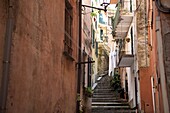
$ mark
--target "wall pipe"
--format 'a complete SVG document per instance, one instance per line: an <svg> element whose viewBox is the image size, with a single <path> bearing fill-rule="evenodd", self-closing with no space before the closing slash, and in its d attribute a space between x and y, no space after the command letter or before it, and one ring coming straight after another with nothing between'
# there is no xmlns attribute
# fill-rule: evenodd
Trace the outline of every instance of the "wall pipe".
<svg viewBox="0 0 170 113"><path fill-rule="evenodd" d="M8 15L6 28L5 41L4 50L3 65L2 79L1 86L0 102L0 113L5 113L6 111L6 105L8 90L9 74L10 58L11 49L12 35L13 27L14 23L13 16L13 7L11 1L12 0L8 0Z"/></svg>
<svg viewBox="0 0 170 113"><path fill-rule="evenodd" d="M81 26L82 22L82 15L81 11L82 7L82 0L79 0L79 39L78 44L79 42L78 51L78 62L81 62L81 48L82 38L81 40L82 36L81 30L82 24ZM80 96L80 92L81 80L81 64L78 64L78 68L77 83L77 95ZM80 101L77 101L76 109L76 113L77 113L81 112L79 111L80 109L79 110L80 106Z"/></svg>

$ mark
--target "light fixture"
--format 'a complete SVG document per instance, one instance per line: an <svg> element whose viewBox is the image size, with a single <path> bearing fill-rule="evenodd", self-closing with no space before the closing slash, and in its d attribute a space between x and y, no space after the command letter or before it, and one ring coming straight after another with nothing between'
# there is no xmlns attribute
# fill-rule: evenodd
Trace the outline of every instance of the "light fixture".
<svg viewBox="0 0 170 113"><path fill-rule="evenodd" d="M103 8L99 8L87 5L83 5L81 6L91 8L99 10L104 10L106 13L108 5L110 4L110 0L103 0L103 3L102 1L101 6L105 7Z"/></svg>

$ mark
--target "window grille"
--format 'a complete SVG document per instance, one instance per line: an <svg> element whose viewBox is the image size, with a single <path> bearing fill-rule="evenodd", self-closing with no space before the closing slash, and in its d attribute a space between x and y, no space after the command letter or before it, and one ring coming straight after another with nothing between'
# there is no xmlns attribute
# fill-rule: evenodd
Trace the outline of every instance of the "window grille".
<svg viewBox="0 0 170 113"><path fill-rule="evenodd" d="M71 5L68 1L69 0L66 0L65 3L65 31L64 46L64 53L69 56L72 57L72 51L73 53L72 44L72 38L73 40L72 33L72 28L73 14L73 10L72 12L73 9Z"/></svg>

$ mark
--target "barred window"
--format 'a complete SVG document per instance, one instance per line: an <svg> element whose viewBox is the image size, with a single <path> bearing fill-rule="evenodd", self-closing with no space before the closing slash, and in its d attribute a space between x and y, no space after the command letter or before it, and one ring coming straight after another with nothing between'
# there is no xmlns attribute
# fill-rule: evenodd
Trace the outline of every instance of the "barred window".
<svg viewBox="0 0 170 113"><path fill-rule="evenodd" d="M69 0L65 0L65 32L64 47L64 52L67 56L72 57L72 51L73 53L72 44L72 37L73 39L72 34L72 25L73 17L73 13L72 9L73 11L71 4L67 1Z"/></svg>

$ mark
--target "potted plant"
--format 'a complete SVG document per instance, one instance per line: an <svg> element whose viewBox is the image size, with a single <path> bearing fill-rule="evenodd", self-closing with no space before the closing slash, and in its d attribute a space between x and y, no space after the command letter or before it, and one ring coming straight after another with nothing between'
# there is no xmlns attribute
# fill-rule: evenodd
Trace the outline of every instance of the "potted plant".
<svg viewBox="0 0 170 113"><path fill-rule="evenodd" d="M93 12L91 12L91 16L94 20L95 21L96 21L97 13Z"/></svg>
<svg viewBox="0 0 170 113"><path fill-rule="evenodd" d="M111 79L110 83L113 89L113 90L117 91L119 91L117 90L121 88L120 75L118 74L114 74L113 78Z"/></svg>
<svg viewBox="0 0 170 113"><path fill-rule="evenodd" d="M98 16L97 15L95 12L91 12L91 16L94 17Z"/></svg>

